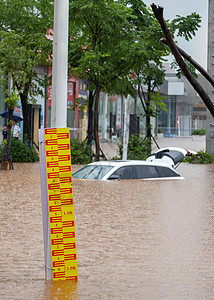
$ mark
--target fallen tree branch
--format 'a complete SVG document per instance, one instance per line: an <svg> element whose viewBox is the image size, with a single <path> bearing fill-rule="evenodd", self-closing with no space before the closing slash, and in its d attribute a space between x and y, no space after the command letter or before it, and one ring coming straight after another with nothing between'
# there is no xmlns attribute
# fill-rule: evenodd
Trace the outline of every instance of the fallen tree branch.
<svg viewBox="0 0 214 300"><path fill-rule="evenodd" d="M214 87L214 80L212 76L200 65L188 54L182 49L178 46L177 47L177 48L181 55L195 67L206 79L210 82L213 87ZM161 42L168 46L168 43L166 39L163 38L159 40L161 41Z"/></svg>
<svg viewBox="0 0 214 300"><path fill-rule="evenodd" d="M205 104L207 108L213 117L214 117L214 106L211 100L203 88L192 74L188 68L186 64L182 58L180 53L173 39L169 29L165 20L163 16L163 7L158 6L158 7L153 3L152 2L151 7L156 18L159 23L160 24L166 39L169 47L170 47L171 51L175 58L179 66L190 83L199 95Z"/></svg>

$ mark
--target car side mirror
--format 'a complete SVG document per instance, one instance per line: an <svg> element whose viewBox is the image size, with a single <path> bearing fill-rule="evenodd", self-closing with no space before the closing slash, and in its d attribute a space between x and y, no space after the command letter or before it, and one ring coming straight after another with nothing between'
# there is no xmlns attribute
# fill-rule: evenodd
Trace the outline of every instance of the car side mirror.
<svg viewBox="0 0 214 300"><path fill-rule="evenodd" d="M110 180L116 180L120 179L119 175L112 175L107 179Z"/></svg>

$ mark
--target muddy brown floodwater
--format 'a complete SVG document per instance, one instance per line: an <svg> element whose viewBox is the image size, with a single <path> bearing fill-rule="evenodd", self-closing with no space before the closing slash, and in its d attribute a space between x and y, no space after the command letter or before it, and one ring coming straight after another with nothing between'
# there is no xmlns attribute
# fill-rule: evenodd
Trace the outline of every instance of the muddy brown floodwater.
<svg viewBox="0 0 214 300"><path fill-rule="evenodd" d="M54 282L45 280L42 216L39 164L15 164L15 171L0 171L0 201L1 207L0 230L0 299L4 300L83 299L173 299L177 300L190 299L214 299L214 165L199 165L181 164L177 170L187 179L172 181L99 181L73 180L75 205L79 279L78 283L67 281ZM73 165L73 170L80 168Z"/></svg>

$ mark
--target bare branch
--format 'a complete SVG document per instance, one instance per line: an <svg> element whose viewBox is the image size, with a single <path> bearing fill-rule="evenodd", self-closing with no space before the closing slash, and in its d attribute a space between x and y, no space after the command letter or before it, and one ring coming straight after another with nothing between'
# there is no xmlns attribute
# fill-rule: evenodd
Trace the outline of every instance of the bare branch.
<svg viewBox="0 0 214 300"><path fill-rule="evenodd" d="M142 86L138 85L138 93L141 103L146 114L148 114L148 112L142 98L141 93L141 87ZM144 93L142 88L142 93L144 97ZM145 96L144 99L145 101Z"/></svg>
<svg viewBox="0 0 214 300"><path fill-rule="evenodd" d="M203 88L192 74L190 71L182 58L180 53L171 35L170 31L164 18L163 17L163 7L158 6L158 8L153 2L151 6L151 7L156 18L161 26L169 47L170 47L171 51L184 74L190 83L199 95L203 101L213 117L214 117L214 106L211 100Z"/></svg>
<svg viewBox="0 0 214 300"><path fill-rule="evenodd" d="M92 27L88 21L84 16L83 18L89 27L93 35L94 35L94 31Z"/></svg>
<svg viewBox="0 0 214 300"><path fill-rule="evenodd" d="M177 46L178 49L181 55L187 60L202 74L212 85L214 88L214 80L212 76L200 65L194 60L193 60L191 56L184 51L184 50ZM162 38L160 41L168 46L168 43L166 39Z"/></svg>

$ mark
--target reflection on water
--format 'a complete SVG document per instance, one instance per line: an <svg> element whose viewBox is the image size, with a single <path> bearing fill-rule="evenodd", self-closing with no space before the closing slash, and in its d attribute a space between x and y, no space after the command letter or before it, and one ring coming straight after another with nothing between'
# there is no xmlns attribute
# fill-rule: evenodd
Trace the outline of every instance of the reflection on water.
<svg viewBox="0 0 214 300"><path fill-rule="evenodd" d="M214 183L214 165L194 165L182 164L179 168L179 172L187 179L172 181L88 181L73 179L74 190L78 255L79 279L78 283L70 282L54 282L45 280L43 244L42 219L39 164L15 164L15 171L0 171L1 214L0 223L1 232L0 265L0 299L16 300L27 299L160 299L214 299L213 289L214 285L214 203L213 199ZM73 170L77 170L78 166L73 166Z"/></svg>

